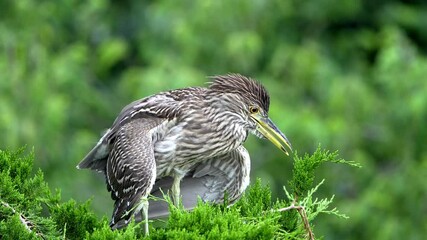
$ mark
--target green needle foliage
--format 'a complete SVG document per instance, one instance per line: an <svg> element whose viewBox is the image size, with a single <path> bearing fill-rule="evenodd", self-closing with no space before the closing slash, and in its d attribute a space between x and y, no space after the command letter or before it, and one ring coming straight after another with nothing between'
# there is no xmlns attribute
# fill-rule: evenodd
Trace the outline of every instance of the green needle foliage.
<svg viewBox="0 0 427 240"><path fill-rule="evenodd" d="M15 152L4 151L0 150L0 239L24 239L51 238L59 234L55 227L55 222L49 217L43 217L43 204L47 203L50 205L59 202L59 195L51 193L43 177L43 174L39 169L33 176L32 171L32 166L34 157L33 153L22 157L23 148Z"/></svg>
<svg viewBox="0 0 427 240"><path fill-rule="evenodd" d="M81 204L72 199L65 202L60 201L60 192L52 193L43 177L43 173L39 170L32 174L34 154L24 155L24 148L14 152L0 150L0 239L138 239L142 238L151 239L303 239L314 239L312 221L321 213L332 214L342 218L347 217L339 213L337 209L330 207L334 197L319 199L314 197L316 191L324 181L313 187L314 171L320 164L325 162L346 163L356 167L358 164L339 159L336 152L332 153L318 148L312 155L306 154L302 158L295 154L294 174L290 182L290 192L285 188L286 198L272 201L271 192L268 186L262 186L260 178L255 182L238 202L232 206L227 206L227 201L223 204L214 205L200 201L197 207L190 212L178 207L173 206L172 201L167 197L170 207L170 217L159 227L154 227L150 222L150 235L145 237L139 223L131 223L126 229L113 231L108 227L108 218L97 219L91 208L90 200Z"/></svg>
<svg viewBox="0 0 427 240"><path fill-rule="evenodd" d="M311 155L305 153L304 157L299 157L296 153L294 160L293 179L289 183L295 195L303 197L310 192L310 190L313 186L314 179L315 175L314 172L319 166L321 164L325 162L344 163L354 167L362 167L359 163L352 161L346 161L342 159L338 158L338 151L331 153L328 151L321 151L320 145L315 152Z"/></svg>

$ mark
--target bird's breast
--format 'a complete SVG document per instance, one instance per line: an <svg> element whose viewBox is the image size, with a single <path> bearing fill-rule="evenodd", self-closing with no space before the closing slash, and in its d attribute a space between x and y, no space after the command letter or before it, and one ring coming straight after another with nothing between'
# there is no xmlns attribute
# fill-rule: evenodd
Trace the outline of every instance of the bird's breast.
<svg viewBox="0 0 427 240"><path fill-rule="evenodd" d="M200 124L193 126L189 122L183 123L175 121L169 121L159 126L157 130L153 132L153 137L154 151L157 169L157 178L168 176L174 176L175 174L184 175L194 167L194 165L212 158L219 155L232 151L241 145L246 138L247 133L244 131L240 132L232 131L225 132L212 128L207 124Z"/></svg>

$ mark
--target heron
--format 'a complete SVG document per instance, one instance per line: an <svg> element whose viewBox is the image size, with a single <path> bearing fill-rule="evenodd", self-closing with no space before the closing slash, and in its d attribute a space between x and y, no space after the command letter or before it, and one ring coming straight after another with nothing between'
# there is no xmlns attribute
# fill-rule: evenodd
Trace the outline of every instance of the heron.
<svg viewBox="0 0 427 240"><path fill-rule="evenodd" d="M171 189L173 204L178 205L182 196L182 204L187 208L194 207L199 196L202 200L216 203L223 201L225 191L231 203L239 199L249 184L250 157L243 145L250 133L258 137L267 139L286 154L292 150L291 143L268 116L270 100L267 90L261 83L251 78L238 74L212 76L208 87L190 87L162 92L134 101L123 108L111 126L102 136L94 147L76 167L80 169L88 168L105 174L107 188L115 202L110 227L114 229L126 226L133 216L140 214L145 222L144 229L148 236L148 217L165 214L167 207L147 200L150 194L157 195L164 189Z"/></svg>

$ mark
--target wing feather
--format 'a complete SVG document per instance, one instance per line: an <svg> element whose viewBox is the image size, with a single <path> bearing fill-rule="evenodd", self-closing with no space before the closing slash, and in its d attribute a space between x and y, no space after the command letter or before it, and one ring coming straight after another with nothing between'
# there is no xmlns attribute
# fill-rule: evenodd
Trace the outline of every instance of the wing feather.
<svg viewBox="0 0 427 240"><path fill-rule="evenodd" d="M115 200L115 204L111 222L112 228L119 221L123 219L128 220L139 205L140 199L146 197L150 192L156 177L156 171L153 146L151 133L154 128L162 123L165 119L153 118L139 118L126 123L117 130L106 165L106 177L108 189L111 193L112 200Z"/></svg>
<svg viewBox="0 0 427 240"><path fill-rule="evenodd" d="M95 146L83 159L76 168L81 169L87 168L105 173L107 159L112 148L113 139L116 137L117 132L125 124L136 119L153 118L168 119L170 120L182 115L183 109L188 108L188 101L194 101L199 102L206 89L194 87L195 88L188 88L168 91L137 100L129 104L123 108L111 126L103 135Z"/></svg>

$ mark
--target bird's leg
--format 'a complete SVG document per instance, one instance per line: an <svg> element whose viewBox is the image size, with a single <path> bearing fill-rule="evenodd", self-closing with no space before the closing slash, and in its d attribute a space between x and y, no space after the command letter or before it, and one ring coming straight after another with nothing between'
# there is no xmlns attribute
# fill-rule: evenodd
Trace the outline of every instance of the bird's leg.
<svg viewBox="0 0 427 240"><path fill-rule="evenodd" d="M176 207L178 207L180 203L180 181L182 180L183 176L184 175L175 175L172 187L173 202Z"/></svg>
<svg viewBox="0 0 427 240"><path fill-rule="evenodd" d="M147 197L144 197L142 200L141 205L142 203L142 212L145 223L144 221L144 232L147 237L149 234L148 217L148 211L149 203Z"/></svg>

